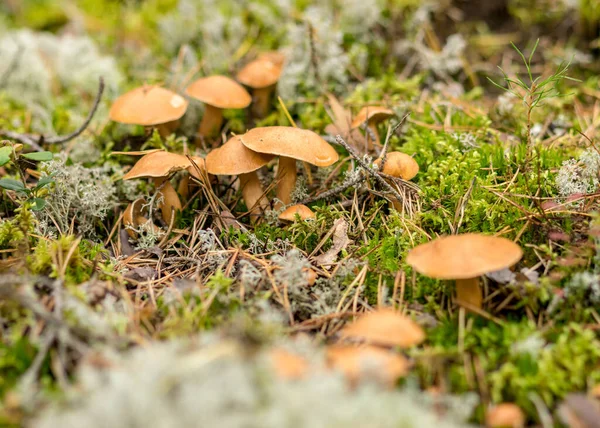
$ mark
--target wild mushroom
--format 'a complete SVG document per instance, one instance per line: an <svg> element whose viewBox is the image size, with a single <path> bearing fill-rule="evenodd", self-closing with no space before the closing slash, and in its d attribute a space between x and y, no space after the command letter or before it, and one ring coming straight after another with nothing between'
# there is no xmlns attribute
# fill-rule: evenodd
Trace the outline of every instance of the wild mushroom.
<svg viewBox="0 0 600 428"><path fill-rule="evenodd" d="M391 176L401 178L404 180L410 180L415 177L419 170L419 166L415 160L410 156L401 152L391 152L387 153L385 162L382 171L383 173ZM380 158L374 161L374 165L380 166L382 161Z"/></svg>
<svg viewBox="0 0 600 428"><path fill-rule="evenodd" d="M386 156L386 160L382 169L381 172L390 176L403 179L404 180L409 180L415 177L419 170L419 166L415 160L410 156L401 152L389 152ZM402 212L403 208L403 204L399 201L392 199L391 204L397 211ZM379 167L381 166L382 160L378 159L373 163Z"/></svg>
<svg viewBox="0 0 600 428"><path fill-rule="evenodd" d="M397 379L408 374L409 362L401 355L373 346L358 346L334 345L328 347L326 351L326 358L329 366L340 371L345 375L349 382L353 385L366 378L371 380L375 379L388 386L392 386Z"/></svg>
<svg viewBox="0 0 600 428"><path fill-rule="evenodd" d="M162 195L162 199L158 206L161 210L162 216L166 223L170 223L172 218L172 209L177 210L181 210L182 206L177 193L169 181L169 176L178 171L188 168L190 164L189 160L184 156L163 151L159 151L145 155L141 158L123 178L125 180L139 178L151 178L159 191Z"/></svg>
<svg viewBox="0 0 600 428"><path fill-rule="evenodd" d="M252 89L253 102L252 103L252 113L254 117L261 118L265 116L268 110L271 95L281 75L283 62L281 58L278 58L272 55L264 55L246 64L236 75L236 79L244 85Z"/></svg>
<svg viewBox="0 0 600 428"><path fill-rule="evenodd" d="M441 237L416 247L409 252L406 262L418 272L432 278L451 280L456 280L456 291L459 304L463 303L478 309L482 307L482 293L479 282L479 277L486 273L492 272L512 266L520 260L523 254L521 248L511 240L504 238L472 233Z"/></svg>
<svg viewBox="0 0 600 428"><path fill-rule="evenodd" d="M315 213L311 209L304 205L300 204L298 205L294 205L286 209L279 215L278 219L283 221L294 222L297 214L301 220L314 219L316 218Z"/></svg>
<svg viewBox="0 0 600 428"><path fill-rule="evenodd" d="M373 134L366 137L369 142L369 148L373 148L373 144L380 145L380 137L377 128L377 124L395 115L394 110L379 106L366 106L361 109L351 124L351 129L360 128L367 121L368 134Z"/></svg>
<svg viewBox="0 0 600 428"><path fill-rule="evenodd" d="M137 237L136 229L143 224L147 224L151 221L145 217L147 210L146 202L144 198L139 198L128 205L123 215L123 225L128 226L127 231L128 234L132 239ZM159 228L153 224L150 224L154 232L158 233Z"/></svg>
<svg viewBox="0 0 600 428"><path fill-rule="evenodd" d="M162 87L154 85L146 85L132 90L118 97L112 105L109 112L110 119L117 122L127 124L139 125L156 128L163 137L168 135L176 128L179 119L183 116L187 109L188 104L187 100L178 94Z"/></svg>
<svg viewBox="0 0 600 428"><path fill-rule="evenodd" d="M282 348L274 348L269 351L268 356L270 357L273 368L276 374L280 379L289 380L295 380L303 378L306 376L310 366L306 359L298 355L292 353Z"/></svg>
<svg viewBox="0 0 600 428"><path fill-rule="evenodd" d="M205 160L206 169L208 173L216 175L238 175L240 182L240 186L243 198L254 222L257 219L258 215L268 207L268 202L265 196L256 171L273 159L273 156L252 151L242 144L239 136L234 136L227 141L224 145L211 151L207 156Z"/></svg>
<svg viewBox="0 0 600 428"><path fill-rule="evenodd" d="M291 194L295 187L297 178L296 159L320 167L330 166L338 160L339 156L333 147L314 132L292 127L274 126L255 128L240 136L241 142L248 148L256 152L279 156L277 175L277 198L281 201L278 206L291 204Z"/></svg>
<svg viewBox="0 0 600 428"><path fill-rule="evenodd" d="M501 403L489 409L486 413L485 419L486 421L486 426L490 428L502 427L509 428L521 428L525 426L525 416L523 412L516 404L510 403Z"/></svg>
<svg viewBox="0 0 600 428"><path fill-rule="evenodd" d="M223 109L240 109L245 108L251 103L252 99L246 90L239 84L226 76L215 75L198 79L189 85L185 91L187 95L204 103L205 105L205 111L198 130L199 136L210 137L218 134L223 122Z"/></svg>
<svg viewBox="0 0 600 428"><path fill-rule="evenodd" d="M408 348L420 343L425 339L425 335L421 327L411 319L390 309L380 309L362 316L352 323L344 327L340 333L342 338L349 339L357 339L362 340L372 345Z"/></svg>

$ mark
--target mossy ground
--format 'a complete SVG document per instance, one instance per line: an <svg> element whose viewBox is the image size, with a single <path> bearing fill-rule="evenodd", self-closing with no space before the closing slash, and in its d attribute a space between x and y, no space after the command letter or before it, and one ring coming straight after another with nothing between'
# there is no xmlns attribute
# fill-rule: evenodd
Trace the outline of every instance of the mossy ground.
<svg viewBox="0 0 600 428"><path fill-rule="evenodd" d="M577 159L568 183L574 186L588 166L580 155L599 149L595 136L600 122L597 56L600 37L600 12L592 0L570 7L567 2L538 0L497 2L500 11L473 17L462 1L444 6L406 0L373 3L366 14L354 1L332 1L319 8L305 1L272 2L214 2L215 23L205 17L210 3L169 0L127 2L79 0L68 4L46 0L6 1L0 7L0 50L19 29L91 37L100 54L116 60L113 85L89 129L72 143L47 147L55 154L54 166L13 158L1 174L34 186L41 174L75 174L83 189L52 198L60 182L36 194L48 204L41 213L32 213L29 199L15 191L1 191L0 214L1 279L0 304L0 422L18 425L37 415L18 385L35 364L35 389L48 393L35 399L45 404L58 398L75 378L73 373L89 351L101 345L121 350L153 340L171 340L218 328L253 345L308 331L321 344L332 338L350 314L379 305L394 305L420 322L426 329L427 342L409 353L414 365L410 378L420 389L454 395L475 392L480 402L469 421L481 424L485 409L493 403L516 402L534 425L547 408L556 421L557 404L569 393L586 392L600 383L600 269L597 208L598 166L587 179L585 195L556 180L568 159ZM312 205L316 220L283 225L271 214L252 226L244 216L224 222L227 213L242 214L246 209L231 181L220 179L218 185L199 184L167 235L143 236L144 251L121 232L121 214L128 203L141 196L150 199L155 189L147 183L125 183L119 179L137 158L110 152L158 148L193 153L198 107L191 108L177 134L165 139L140 129L108 122L105 111L116 94L146 82L164 82L176 89L192 76L219 73L231 74L248 58L270 49L285 49L300 73L281 84L282 105L274 98L270 114L254 125L290 125L286 108L297 125L323 135L332 118L331 93L352 113L372 102L394 108L399 118L410 112L407 122L390 136L388 148L412 155L421 168L408 191L414 199L404 212L393 210L377 182L369 180ZM462 317L452 298L452 284L418 275L404 262L410 249L439 235L474 232L510 237L526 252L509 282L484 277L486 298L482 314ZM96 75L92 71L80 85L54 70L48 78L50 100L41 102L37 86L12 93L10 70L0 64L0 130L63 134L77 127L91 106ZM578 80L559 80L555 93L530 111L521 100L508 97L486 78L503 83L499 65L507 74L528 80L526 68L511 40L528 56L537 38L540 42L532 59L533 77L553 75L561 61L571 61L567 75ZM331 168L302 173L300 194L311 196L342 184L358 167L343 148L337 147L341 161ZM340 218L346 223L348 240L331 267L311 266L320 274L313 289L290 286L306 279L295 275L294 264L310 262L333 246L333 227ZM246 111L227 111L225 132L242 133L251 123ZM59 335L47 345L48 315L56 312L71 332L69 340ZM85 320L94 311L108 329L85 336L98 327ZM71 306L58 308L56 287L63 287ZM449 36L458 33L466 45L453 51ZM261 172L268 185L275 165L271 164ZM274 325L266 320L273 311L283 320ZM319 16L344 4L337 16ZM155 208L155 222L167 229ZM69 39L58 39L68 51ZM387 123L378 129L385 136Z"/></svg>

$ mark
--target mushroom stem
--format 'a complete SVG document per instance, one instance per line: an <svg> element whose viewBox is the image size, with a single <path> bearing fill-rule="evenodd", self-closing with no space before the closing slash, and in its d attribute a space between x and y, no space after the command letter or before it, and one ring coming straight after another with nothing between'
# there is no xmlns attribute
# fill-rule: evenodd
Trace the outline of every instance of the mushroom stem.
<svg viewBox="0 0 600 428"><path fill-rule="evenodd" d="M143 214L145 201L142 197L129 204L125 211L123 215L123 224L126 226L130 226L126 229L129 236L134 239L137 238L137 234L135 230L141 225L150 222ZM159 233L160 229L155 225L152 222L150 226L154 233Z"/></svg>
<svg viewBox="0 0 600 428"><path fill-rule="evenodd" d="M222 109L206 104L205 107L205 111L198 130L199 135L206 137L210 137L216 135L220 129L222 125L223 121L223 113Z"/></svg>
<svg viewBox="0 0 600 428"><path fill-rule="evenodd" d="M276 208L281 208L281 205L289 205L291 202L291 194L295 187L297 178L296 161L295 159L283 156L280 156L279 159L277 175L277 188L276 195L280 202L276 206Z"/></svg>
<svg viewBox="0 0 600 428"><path fill-rule="evenodd" d="M158 132L161 137L165 138L172 134L179 126L180 122L179 120L176 120L172 121L161 124L156 125L155 128Z"/></svg>
<svg viewBox="0 0 600 428"><path fill-rule="evenodd" d="M157 205L159 209L161 209L162 216L166 223L170 224L172 217L172 207L176 210L181 210L182 208L181 202L177 193L169 181L166 177L154 178L154 183L157 188L160 187L159 191L163 197L163 201Z"/></svg>
<svg viewBox="0 0 600 428"><path fill-rule="evenodd" d="M367 127L368 129L367 134L368 134L366 137L369 143L368 144L368 148L371 149L376 145L377 146L381 146L380 138L379 135L376 124L372 122L368 122Z"/></svg>
<svg viewBox="0 0 600 428"><path fill-rule="evenodd" d="M268 111L270 103L270 97L274 89L274 85L263 88L257 88L253 90L253 100L251 108L252 113L253 117L257 118L261 118L265 117Z"/></svg>
<svg viewBox="0 0 600 428"><path fill-rule="evenodd" d="M464 279L456 279L456 288L457 300L468 304L479 309L482 308L482 299L483 301L482 291L479 284L479 277Z"/></svg>
<svg viewBox="0 0 600 428"><path fill-rule="evenodd" d="M268 208L268 202L264 195L264 192L261 185L256 171L239 175L240 185L242 191L242 195L245 202L250 213L251 219L252 221L256 221L259 215Z"/></svg>
<svg viewBox="0 0 600 428"><path fill-rule="evenodd" d="M187 200L189 196L189 190L190 180L189 173L186 173L181 179L178 186L177 191L181 201L187 201Z"/></svg>

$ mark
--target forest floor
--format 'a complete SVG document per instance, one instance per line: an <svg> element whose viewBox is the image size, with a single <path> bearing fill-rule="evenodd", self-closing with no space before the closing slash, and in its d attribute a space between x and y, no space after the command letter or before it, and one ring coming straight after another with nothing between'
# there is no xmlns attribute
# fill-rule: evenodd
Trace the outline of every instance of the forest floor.
<svg viewBox="0 0 600 428"><path fill-rule="evenodd" d="M592 0L422 1L418 0L218 1L5 0L0 7L0 425L46 427L169 426L288 427L597 426L600 415L600 145L595 137L600 127L600 7ZM255 168L267 202L259 208L246 206L245 176L211 175L206 155L229 140L242 141L248 129L275 126L305 129L340 158L319 166L300 161L322 154L319 148L296 161L297 179L285 201L278 158L262 155L264 166ZM198 78L219 74L234 79L245 64L272 51L267 61L282 73L263 113L250 108L223 109L224 121L213 135L198 132L199 121L216 110L186 95L186 87ZM175 92L171 109L187 104L186 114L167 127L117 123L111 106L120 95L143 85L156 84ZM159 151L177 154L190 166L168 170L167 181L123 178L137 161ZM448 235L482 234L499 238L491 247L453 247L425 257L428 270L417 264L414 248ZM310 207L313 218L281 220L282 205L289 201ZM360 110L379 106L388 112L378 123L355 122ZM171 183L176 203L167 211L164 191ZM392 177L386 167L397 163L404 168L400 177ZM152 103L140 102L129 114L151 111ZM479 277L469 295L462 291L469 276ZM226 156L225 169L241 160L242 154ZM521 256L499 266L513 249Z"/></svg>

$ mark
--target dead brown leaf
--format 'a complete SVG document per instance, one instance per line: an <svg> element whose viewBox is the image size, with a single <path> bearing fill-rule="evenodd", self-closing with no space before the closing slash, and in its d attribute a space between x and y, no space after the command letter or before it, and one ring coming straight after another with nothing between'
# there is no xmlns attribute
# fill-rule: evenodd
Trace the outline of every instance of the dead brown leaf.
<svg viewBox="0 0 600 428"><path fill-rule="evenodd" d="M335 221L332 227L333 233L333 244L331 248L324 253L314 258L314 262L318 265L322 265L326 266L334 264L336 262L338 254L347 247L350 242L348 235L348 223L345 219L341 218Z"/></svg>

